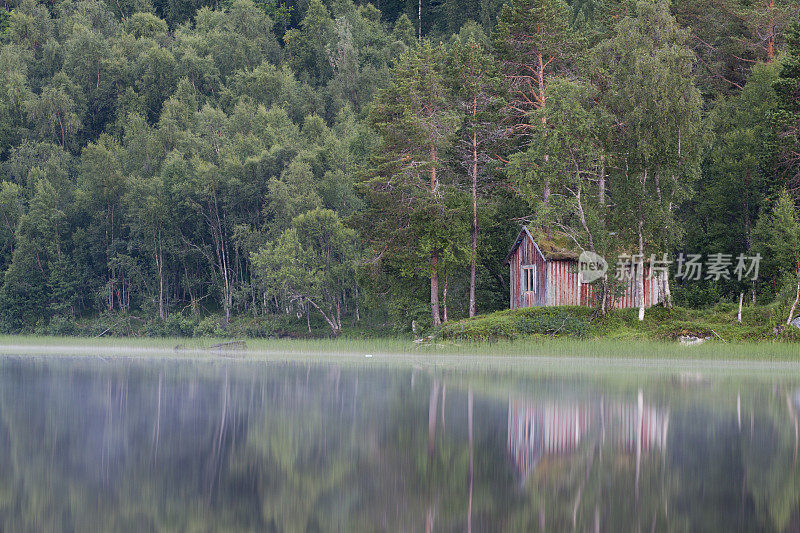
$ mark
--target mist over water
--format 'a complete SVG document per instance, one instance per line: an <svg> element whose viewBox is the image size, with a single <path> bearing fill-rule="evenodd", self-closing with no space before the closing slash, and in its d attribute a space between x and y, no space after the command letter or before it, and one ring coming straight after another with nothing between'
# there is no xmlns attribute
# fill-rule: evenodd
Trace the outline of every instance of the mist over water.
<svg viewBox="0 0 800 533"><path fill-rule="evenodd" d="M786 375L747 377L681 374L564 377L564 373L500 370L465 371L393 365L252 362L224 360L115 359L7 357L0 359L0 531L425 531L648 530L797 530L800 526L800 476L798 470L798 416L800 380Z"/></svg>

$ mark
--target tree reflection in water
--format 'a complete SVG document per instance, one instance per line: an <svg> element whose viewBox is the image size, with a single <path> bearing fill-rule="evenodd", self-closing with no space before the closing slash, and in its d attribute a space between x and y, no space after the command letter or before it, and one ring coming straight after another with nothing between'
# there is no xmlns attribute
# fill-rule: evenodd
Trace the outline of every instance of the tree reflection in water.
<svg viewBox="0 0 800 533"><path fill-rule="evenodd" d="M800 530L800 478L797 465L799 382L787 376L709 379L696 382L665 378L564 378L522 373L411 370L401 365L389 367L231 361L117 360L7 358L0 360L0 531L178 530L195 531L390 531L733 530Z"/></svg>

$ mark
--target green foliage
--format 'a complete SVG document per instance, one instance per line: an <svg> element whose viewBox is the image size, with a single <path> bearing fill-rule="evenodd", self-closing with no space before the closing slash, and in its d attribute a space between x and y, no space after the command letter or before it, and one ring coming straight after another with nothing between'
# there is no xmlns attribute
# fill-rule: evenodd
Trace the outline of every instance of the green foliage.
<svg viewBox="0 0 800 533"><path fill-rule="evenodd" d="M667 341L674 342L685 336L707 339L713 342L743 342L752 341L795 342L800 339L800 332L784 327L785 313L780 306L745 306L742 311L742 323L737 322L737 306L730 304L722 304L705 310L695 310L677 307L670 309L659 307L651 308L644 321L639 322L636 309L618 309L610 311L606 316L599 316L593 310L581 307L547 307L507 310L446 324L437 335L444 339L478 342L512 339L551 337L568 337L600 339Z"/></svg>
<svg viewBox="0 0 800 533"><path fill-rule="evenodd" d="M635 246L637 230L644 239L663 249L678 242L681 236L681 226L675 222L672 206L686 201L699 174L702 135L701 124L701 99L692 76L696 56L685 47L689 37L688 32L679 27L664 1L640 1L631 16L623 18L615 27L614 35L594 48L593 57L599 70L600 102L615 126L607 132L606 143L615 163L611 164L619 174L614 181L619 184L617 189L609 192L617 205L614 214L616 227L630 249Z"/></svg>
<svg viewBox="0 0 800 533"><path fill-rule="evenodd" d="M766 275L773 279L784 279L790 281L793 286L800 276L800 215L792 199L787 192L783 191L775 201L771 202L772 206L765 209L758 221L754 230L755 249L764 257L763 268Z"/></svg>
<svg viewBox="0 0 800 533"><path fill-rule="evenodd" d="M0 9L0 36L2 36L8 28L10 21L10 16L9 12L5 9Z"/></svg>
<svg viewBox="0 0 800 533"><path fill-rule="evenodd" d="M554 307L541 307L498 312L445 325L439 334L444 339L464 339L472 341L487 341L503 339L513 339L529 336L565 336L583 338L591 333L591 310L584 308Z"/></svg>
<svg viewBox="0 0 800 533"><path fill-rule="evenodd" d="M317 208L295 217L288 228L275 240L267 243L251 256L256 272L256 279L266 298L282 299L292 305L305 306L305 313L310 312L309 305L321 314L330 327L333 335L338 335L342 328L341 314L349 293L356 297L356 265L359 255L355 232L344 225L334 211Z"/></svg>

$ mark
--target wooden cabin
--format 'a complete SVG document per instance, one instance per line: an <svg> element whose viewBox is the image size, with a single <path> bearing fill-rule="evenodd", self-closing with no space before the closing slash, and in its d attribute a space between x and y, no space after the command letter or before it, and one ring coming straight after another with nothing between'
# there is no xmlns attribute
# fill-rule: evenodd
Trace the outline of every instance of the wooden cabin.
<svg viewBox="0 0 800 533"><path fill-rule="evenodd" d="M568 249L551 246L541 248L536 242L528 229L523 226L503 263L510 268L510 309L540 306L596 306L594 285L581 282L578 271L578 253ZM647 268L644 278L645 308L663 302L659 273L651 277ZM623 293L615 298L613 307L620 308L638 307L635 278L627 281L627 285Z"/></svg>

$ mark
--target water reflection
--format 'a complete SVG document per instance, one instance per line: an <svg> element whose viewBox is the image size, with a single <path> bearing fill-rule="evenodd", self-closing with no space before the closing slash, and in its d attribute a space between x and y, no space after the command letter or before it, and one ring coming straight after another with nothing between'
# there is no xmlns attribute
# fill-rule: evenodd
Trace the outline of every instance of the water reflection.
<svg viewBox="0 0 800 533"><path fill-rule="evenodd" d="M665 451L669 418L668 410L656 408L644 403L641 389L638 394L638 403L614 401L607 405L605 398L583 403L561 402L537 402L517 398L509 401L508 414L508 449L520 478L524 481L541 460L550 457L562 457L585 451L588 447L606 445L607 439L613 450L622 453L635 453L639 465L642 455L654 450Z"/></svg>
<svg viewBox="0 0 800 533"><path fill-rule="evenodd" d="M276 363L212 362L0 358L0 531L255 531L437 531L800 530L800 479L797 462L800 381L784 376L701 379L641 377L569 378L522 372L440 370Z"/></svg>

